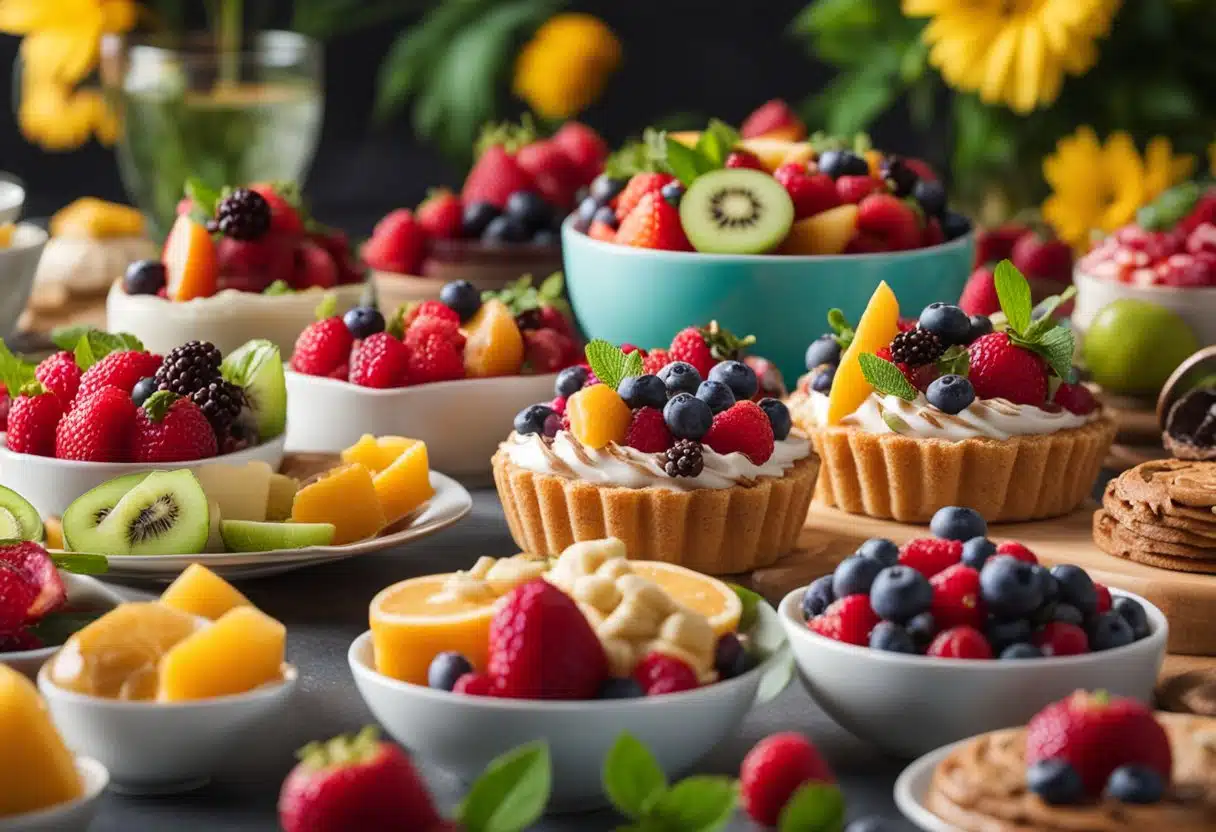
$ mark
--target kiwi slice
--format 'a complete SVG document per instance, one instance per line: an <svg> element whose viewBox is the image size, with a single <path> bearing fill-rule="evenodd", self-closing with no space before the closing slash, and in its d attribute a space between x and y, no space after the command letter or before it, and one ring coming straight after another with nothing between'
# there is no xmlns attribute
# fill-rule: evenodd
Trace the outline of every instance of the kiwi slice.
<svg viewBox="0 0 1216 832"><path fill-rule="evenodd" d="M683 228L689 240L698 252L730 254L761 254L775 249L786 237L793 223L795 214L792 200L783 186L765 172L739 168L711 171L695 179L681 199L679 212Z"/></svg>
<svg viewBox="0 0 1216 832"><path fill-rule="evenodd" d="M0 486L0 539L42 541L45 536L43 524L37 509L18 493L6 487Z"/></svg>
<svg viewBox="0 0 1216 832"><path fill-rule="evenodd" d="M256 339L248 342L229 354L222 362L221 369L223 377L231 383L242 387L256 424L260 441L266 441L282 434L286 427L287 398L284 368L280 350L271 342L264 339Z"/></svg>
<svg viewBox="0 0 1216 832"><path fill-rule="evenodd" d="M193 473L187 469L173 471L152 472L140 483L126 493L107 515L90 538L92 545L91 552L108 555L198 554L204 550L210 531L209 502L205 492Z"/></svg>
<svg viewBox="0 0 1216 832"><path fill-rule="evenodd" d="M65 550L103 554L94 538L97 529L122 498L147 477L146 472L123 476L106 482L92 489L72 502L62 516L62 531Z"/></svg>
<svg viewBox="0 0 1216 832"><path fill-rule="evenodd" d="M254 552L324 546L332 543L336 530L334 525L327 523L288 523L235 520L222 520L220 528L226 549L233 552Z"/></svg>

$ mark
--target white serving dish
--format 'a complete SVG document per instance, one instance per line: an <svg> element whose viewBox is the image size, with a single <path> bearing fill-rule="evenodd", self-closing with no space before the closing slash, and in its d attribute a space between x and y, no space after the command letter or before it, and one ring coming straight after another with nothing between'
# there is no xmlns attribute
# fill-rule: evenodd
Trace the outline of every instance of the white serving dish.
<svg viewBox="0 0 1216 832"><path fill-rule="evenodd" d="M790 661L775 611L766 604L760 604L755 643L771 652L766 660L745 675L687 692L638 699L566 702L501 699L460 695L395 680L376 672L370 631L356 638L347 655L359 693L389 734L427 762L439 765L468 783L475 779L493 758L523 743L540 739L547 741L554 766L550 809L569 811L603 805L601 767L609 749L624 731L647 743L670 778L680 777L736 729L752 706L772 700L789 682Z"/></svg>
<svg viewBox="0 0 1216 832"><path fill-rule="evenodd" d="M256 446L232 453L202 460L167 463L107 463L67 460L16 453L9 450L4 442L0 441L0 483L26 498L39 512L42 517L60 516L75 499L98 485L120 476L157 470L195 469L213 463L239 464L251 461L264 461L277 470L283 459L285 435L280 436Z"/></svg>
<svg viewBox="0 0 1216 832"><path fill-rule="evenodd" d="M288 407L288 450L296 451L338 452L356 442L363 434L405 436L426 442L430 467L458 478L486 477L491 472L490 458L512 430L514 417L526 406L553 400L556 374L511 376L443 382L393 389L370 389L339 380L306 375L287 370Z"/></svg>
<svg viewBox="0 0 1216 832"><path fill-rule="evenodd" d="M1073 275L1077 291L1072 321L1078 331L1084 332L1100 311L1114 301L1127 298L1153 303L1177 313L1193 331L1202 346L1216 344L1216 288L1179 288L1163 286L1142 287L1092 276L1077 269Z"/></svg>
<svg viewBox="0 0 1216 832"><path fill-rule="evenodd" d="M323 290L316 289L281 295L266 295L226 289L213 296L182 302L172 302L154 295L128 295L122 288L120 279L112 284L106 300L106 327L109 331L130 333L138 337L150 352L164 353L190 340L210 341L226 355L251 339L264 338L276 344L284 356L290 355L299 334L316 319L315 310L327 294L335 295L338 315L359 304L365 288L363 284L351 284Z"/></svg>
<svg viewBox="0 0 1216 832"><path fill-rule="evenodd" d="M60 571L67 593L67 601L69 606L93 607L108 610L124 602L123 598L113 590L95 578ZM56 645L33 650L14 652L0 652L0 663L7 665L35 680L40 668L60 647Z"/></svg>
<svg viewBox="0 0 1216 832"><path fill-rule="evenodd" d="M898 777L894 787L894 799L897 807L908 820L925 832L958 832L955 828L927 808L926 804L935 771L940 763L959 746L969 740L960 741L927 753L910 764Z"/></svg>
<svg viewBox="0 0 1216 832"><path fill-rule="evenodd" d="M19 219L22 213L26 196L26 191L24 185L19 178L7 173L0 173L0 224L14 223Z"/></svg>
<svg viewBox="0 0 1216 832"><path fill-rule="evenodd" d="M1022 725L1049 703L1060 700L1079 689L1105 690L1114 695L1150 702L1164 657L1169 623L1159 609L1141 597L1112 589L1113 596L1134 598L1145 608L1152 630L1148 637L1121 648L1075 656L1014 661L942 659L884 652L831 640L807 629L799 608L804 589L796 589L784 597L777 612L787 635L803 685L823 710L844 728L893 755L911 759L950 743L993 730Z"/></svg>
<svg viewBox="0 0 1216 832"><path fill-rule="evenodd" d="M223 771L248 733L286 707L297 685L298 675L293 665L283 665L283 680L240 694L190 702L168 703L112 700L64 690L51 682L48 663L39 672L37 682L61 734L72 751L95 758L108 768L115 789L131 793L172 793L200 787L214 774Z"/></svg>
<svg viewBox="0 0 1216 832"><path fill-rule="evenodd" d="M10 246L6 248L0 248L0 337L6 338L10 336L27 304L32 290L35 275L48 239L48 233L34 224L23 223L16 226ZM0 205L3 202L5 181L0 178ZM0 218L4 208L0 207Z"/></svg>
<svg viewBox="0 0 1216 832"><path fill-rule="evenodd" d="M105 766L98 761L89 757L77 756L74 761L84 787L83 794L74 801L21 815L0 818L0 832L86 832L97 814L98 800L109 783L109 775Z"/></svg>

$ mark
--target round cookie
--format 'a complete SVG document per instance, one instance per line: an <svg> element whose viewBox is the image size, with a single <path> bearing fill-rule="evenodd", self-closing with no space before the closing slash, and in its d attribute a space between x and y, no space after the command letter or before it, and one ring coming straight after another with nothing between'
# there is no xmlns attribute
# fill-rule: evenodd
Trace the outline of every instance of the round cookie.
<svg viewBox="0 0 1216 832"><path fill-rule="evenodd" d="M1216 505L1216 462L1201 462L1173 459L1164 459L1143 463L1120 474L1118 488L1124 500L1136 503L1144 503L1157 512L1175 503L1192 508L1210 509Z"/></svg>
<svg viewBox="0 0 1216 832"><path fill-rule="evenodd" d="M1098 548L1110 555L1146 565L1170 570L1195 573L1216 574L1216 559L1210 559L1212 554L1197 553L1188 547L1148 540L1134 535L1121 526L1105 509L1098 509L1093 518L1093 539Z"/></svg>

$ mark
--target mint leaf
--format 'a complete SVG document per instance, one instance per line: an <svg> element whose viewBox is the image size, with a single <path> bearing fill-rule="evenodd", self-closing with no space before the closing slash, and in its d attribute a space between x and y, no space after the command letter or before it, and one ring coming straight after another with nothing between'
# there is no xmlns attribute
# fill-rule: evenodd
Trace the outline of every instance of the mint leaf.
<svg viewBox="0 0 1216 832"><path fill-rule="evenodd" d="M214 217L218 204L222 197L222 191L214 189L198 178L189 178L185 186L185 195L193 202L193 207L201 217L203 221Z"/></svg>
<svg viewBox="0 0 1216 832"><path fill-rule="evenodd" d="M863 375L867 382L877 391L886 395L892 395L907 401L911 401L917 398L918 392L904 376L897 366L871 353L863 353L858 356Z"/></svg>
<svg viewBox="0 0 1216 832"><path fill-rule="evenodd" d="M757 619L757 609L759 604L765 601L758 593L739 585L728 582L728 585L739 598L742 604L742 611L738 627L739 631L748 631L753 627Z"/></svg>
<svg viewBox="0 0 1216 832"><path fill-rule="evenodd" d="M835 338L842 351L847 349L851 344L855 335L855 330L848 322L841 309L835 308L829 310L827 317L829 326L835 334Z"/></svg>
<svg viewBox="0 0 1216 832"><path fill-rule="evenodd" d="M1001 309L1004 313L1012 330L1019 335L1024 333L1030 325L1033 307L1030 286L1024 277L1009 260L1002 260L994 269L994 281Z"/></svg>
<svg viewBox="0 0 1216 832"><path fill-rule="evenodd" d="M1163 191L1157 198L1137 211L1137 224L1148 231L1160 231L1173 227L1190 212L1203 194L1203 188L1198 182L1188 181Z"/></svg>
<svg viewBox="0 0 1216 832"><path fill-rule="evenodd" d="M1053 317L1058 308L1073 298L1076 294L1076 286L1069 285L1062 293L1045 298L1036 308L1042 310L1042 315L1029 326L1024 334L1025 339L1032 341L1042 337L1045 332L1057 326L1058 322Z"/></svg>
<svg viewBox="0 0 1216 832"><path fill-rule="evenodd" d="M625 357L621 378L625 378L642 375L644 363L641 353L635 350L627 355Z"/></svg>
<svg viewBox="0 0 1216 832"><path fill-rule="evenodd" d="M78 366L83 371L88 369L111 353L124 351L143 350L143 344L135 336L125 333L110 333L90 328L80 338L73 351Z"/></svg>
<svg viewBox="0 0 1216 832"><path fill-rule="evenodd" d="M1072 331L1064 327L1056 326L1042 334L1036 341L1031 342L1021 338L1011 338L1012 342L1032 350L1042 356L1056 375L1065 378L1070 373L1075 352L1075 338Z"/></svg>
<svg viewBox="0 0 1216 832"><path fill-rule="evenodd" d="M648 748L626 731L620 735L610 750L603 764L601 778L605 793L614 807L622 814L635 820L644 818L649 808L668 787L666 776Z"/></svg>
<svg viewBox="0 0 1216 832"><path fill-rule="evenodd" d="M594 339L586 345L585 352L590 367L600 381L614 390L618 387L622 379L642 373L643 360L640 354L636 351L626 355L617 347L601 339Z"/></svg>
<svg viewBox="0 0 1216 832"><path fill-rule="evenodd" d="M543 813L551 792L551 762L547 745L542 740L523 745L495 759L473 785L457 812L457 820L467 832L522 832L538 820Z"/></svg>
<svg viewBox="0 0 1216 832"><path fill-rule="evenodd" d="M666 137L666 155L667 163L675 177L686 186L691 185L694 180L704 173L714 169L711 162L696 149L691 148L672 138Z"/></svg>
<svg viewBox="0 0 1216 832"><path fill-rule="evenodd" d="M5 386L10 398L15 398L20 394L23 387L35 381L35 373L36 365L20 358L13 353L4 342L0 339L0 380Z"/></svg>
<svg viewBox="0 0 1216 832"><path fill-rule="evenodd" d="M947 375L951 374L965 376L969 373L969 353L965 346L955 345L950 347L937 359L936 366L940 375Z"/></svg>
<svg viewBox="0 0 1216 832"><path fill-rule="evenodd" d="M263 290L262 294L269 296L278 296L291 294L295 292L286 281L280 279L273 282Z"/></svg>
<svg viewBox="0 0 1216 832"><path fill-rule="evenodd" d="M48 646L56 646L64 644L71 636L105 614L103 610L94 611L63 611L51 613L33 625L28 626L29 632L35 636L44 644Z"/></svg>
<svg viewBox="0 0 1216 832"><path fill-rule="evenodd" d="M94 575L103 574L108 571L108 560L104 555L77 553L52 554L52 560L57 568L77 574L86 575Z"/></svg>
<svg viewBox="0 0 1216 832"><path fill-rule="evenodd" d="M840 789L833 784L819 783L808 783L798 789L787 803L780 814L778 825L779 832L838 832L843 828L845 813L845 801Z"/></svg>
<svg viewBox="0 0 1216 832"><path fill-rule="evenodd" d="M334 316L337 312L337 297L332 293L326 293L315 309L315 317L317 321L324 320Z"/></svg>
<svg viewBox="0 0 1216 832"><path fill-rule="evenodd" d="M736 785L729 777L697 775L684 779L660 795L648 813L649 817L660 822L663 828L685 832L714 832L723 828L734 814L738 797Z"/></svg>
<svg viewBox="0 0 1216 832"><path fill-rule="evenodd" d="M712 119L707 128L698 139L696 150L715 170L723 167L727 156L739 142L740 138L738 133L734 128L719 120Z"/></svg>
<svg viewBox="0 0 1216 832"><path fill-rule="evenodd" d="M61 327L52 330L49 337L54 345L63 351L73 351L80 340L84 336L95 328L85 325Z"/></svg>
<svg viewBox="0 0 1216 832"><path fill-rule="evenodd" d="M80 338L73 352L76 363L82 372L87 370L100 360L93 353L88 335L86 334Z"/></svg>

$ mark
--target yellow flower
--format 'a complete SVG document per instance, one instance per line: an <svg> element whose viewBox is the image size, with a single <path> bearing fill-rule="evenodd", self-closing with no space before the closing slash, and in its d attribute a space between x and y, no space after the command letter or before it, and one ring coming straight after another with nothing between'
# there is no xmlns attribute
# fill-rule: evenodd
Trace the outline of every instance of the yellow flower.
<svg viewBox="0 0 1216 832"><path fill-rule="evenodd" d="M930 62L938 68L946 82L957 89L976 92L986 104L1003 104L1021 114L1051 103L1058 97L1065 72L1078 77L1090 69L1098 59L1097 41L1106 35L1122 0L901 0L904 15L931 18L921 37L930 48Z"/></svg>
<svg viewBox="0 0 1216 832"><path fill-rule="evenodd" d="M1043 160L1043 176L1054 193L1042 205L1042 215L1061 238L1078 248L1086 247L1094 230L1110 232L1132 221L1137 210L1169 187L1189 177L1195 168L1196 160L1192 155L1174 155L1170 141L1163 137L1152 138L1142 158L1130 134L1116 130L1101 144L1092 128L1083 125L1073 134L1057 141L1056 152Z"/></svg>
<svg viewBox="0 0 1216 832"><path fill-rule="evenodd" d="M601 95L609 77L619 65L621 58L621 44L612 31L600 20L588 14L567 13L555 16L541 26L531 41L524 46L516 61L513 86L515 94L529 104L532 110L544 118L554 120L568 119L586 109Z"/></svg>

